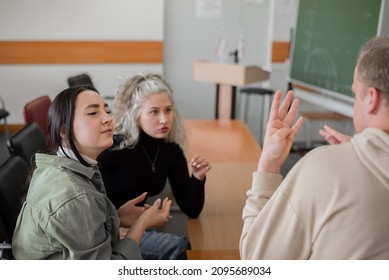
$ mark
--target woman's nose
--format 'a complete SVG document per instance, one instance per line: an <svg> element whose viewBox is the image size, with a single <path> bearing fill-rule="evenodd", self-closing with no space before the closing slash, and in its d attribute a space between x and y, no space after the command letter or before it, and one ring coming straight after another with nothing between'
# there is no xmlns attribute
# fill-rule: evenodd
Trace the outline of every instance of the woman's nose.
<svg viewBox="0 0 389 280"><path fill-rule="evenodd" d="M105 123L112 122L113 120L112 116L110 114L106 112L105 113L105 114L103 118L103 122Z"/></svg>
<svg viewBox="0 0 389 280"><path fill-rule="evenodd" d="M163 124L167 122L167 117L163 114L161 114L160 119L160 123Z"/></svg>

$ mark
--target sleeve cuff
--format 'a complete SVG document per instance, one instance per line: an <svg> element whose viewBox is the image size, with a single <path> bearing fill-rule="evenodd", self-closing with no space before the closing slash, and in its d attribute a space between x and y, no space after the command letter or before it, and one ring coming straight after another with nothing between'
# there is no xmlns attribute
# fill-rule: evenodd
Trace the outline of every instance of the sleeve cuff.
<svg viewBox="0 0 389 280"><path fill-rule="evenodd" d="M266 172L262 172L256 171L257 172L253 172L252 189L252 191L258 194L259 193L265 191L274 192L278 187L282 181L283 177L279 174Z"/></svg>

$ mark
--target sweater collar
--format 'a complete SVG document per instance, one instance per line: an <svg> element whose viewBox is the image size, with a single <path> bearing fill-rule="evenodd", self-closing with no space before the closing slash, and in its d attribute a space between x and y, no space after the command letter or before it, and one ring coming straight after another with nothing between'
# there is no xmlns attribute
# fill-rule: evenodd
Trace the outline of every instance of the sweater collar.
<svg viewBox="0 0 389 280"><path fill-rule="evenodd" d="M152 147L154 147L163 144L165 141L165 139L158 139L151 136L146 133L142 130L140 130L140 132L139 143L145 146Z"/></svg>

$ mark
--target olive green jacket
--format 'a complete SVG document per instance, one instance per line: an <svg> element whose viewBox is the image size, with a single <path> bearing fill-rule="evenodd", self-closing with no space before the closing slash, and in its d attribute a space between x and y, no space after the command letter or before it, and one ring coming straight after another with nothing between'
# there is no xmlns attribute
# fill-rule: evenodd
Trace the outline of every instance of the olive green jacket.
<svg viewBox="0 0 389 280"><path fill-rule="evenodd" d="M14 258L19 259L141 259L140 249L134 240L127 238L119 239L119 219L115 208L106 195L101 175L97 167L86 167L79 162L62 156L41 154L36 154L36 168L33 174L26 200L23 205L17 221L12 243Z"/></svg>

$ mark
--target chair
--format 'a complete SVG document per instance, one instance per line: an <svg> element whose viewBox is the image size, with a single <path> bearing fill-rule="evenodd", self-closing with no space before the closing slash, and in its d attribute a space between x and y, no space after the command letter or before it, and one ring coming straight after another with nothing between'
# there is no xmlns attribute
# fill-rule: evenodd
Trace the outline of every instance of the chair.
<svg viewBox="0 0 389 280"><path fill-rule="evenodd" d="M67 81L68 81L68 85L71 87L74 86L78 86L87 85L91 86L96 89L91 78L88 74L84 73L81 74L69 77ZM104 96L103 98L110 101L114 100L114 96Z"/></svg>
<svg viewBox="0 0 389 280"><path fill-rule="evenodd" d="M81 74L69 77L67 81L68 81L68 84L70 87L74 86L78 86L87 85L95 87L92 81L92 80L88 74L84 73Z"/></svg>
<svg viewBox="0 0 389 280"><path fill-rule="evenodd" d="M48 147L51 143L47 125L47 119L49 108L51 104L51 100L49 96L45 95L29 101L24 107L23 112L25 123L28 124L34 122L36 122L40 128L46 140Z"/></svg>
<svg viewBox="0 0 389 280"><path fill-rule="evenodd" d="M7 142L7 146L12 156L13 155L18 155L22 157L30 167L32 164L32 159L36 152L42 152L46 151L48 147L46 141L42 132L37 123L33 122L28 124L14 134L10 136Z"/></svg>
<svg viewBox="0 0 389 280"><path fill-rule="evenodd" d="M9 112L5 109L5 104L3 99L0 95L0 103L1 107L0 108L0 120L3 120L4 125L3 130L4 128L4 134L7 139L8 135L8 131L7 118L9 116Z"/></svg>
<svg viewBox="0 0 389 280"><path fill-rule="evenodd" d="M8 259L12 259L12 252L11 248L12 248L11 244L12 240L12 237L9 237L3 220L2 219L1 215L0 217L0 260Z"/></svg>
<svg viewBox="0 0 389 280"><path fill-rule="evenodd" d="M269 89L261 87L246 87L240 89L240 94L246 95L245 96L244 119L244 120L247 124L248 120L248 115L249 97L253 95L257 95L260 96L261 100L261 116L259 132L259 142L263 142L263 130L264 130L266 126L271 104L271 98L275 92L271 89Z"/></svg>
<svg viewBox="0 0 389 280"><path fill-rule="evenodd" d="M26 182L29 170L29 168L24 160L19 156L11 156L0 168L0 215L2 224L0 226L1 232L3 236L0 238L0 242L11 243L17 219L20 212L26 191Z"/></svg>

